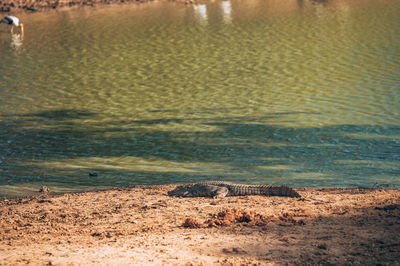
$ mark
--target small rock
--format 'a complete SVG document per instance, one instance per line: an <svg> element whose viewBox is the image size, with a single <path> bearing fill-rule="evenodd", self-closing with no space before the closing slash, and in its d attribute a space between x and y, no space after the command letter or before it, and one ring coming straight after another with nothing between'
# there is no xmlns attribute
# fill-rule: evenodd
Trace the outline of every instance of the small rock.
<svg viewBox="0 0 400 266"><path fill-rule="evenodd" d="M235 248L235 247L231 249L223 248L222 251L223 253L230 254L234 253L237 254L244 254L248 253L244 250L240 248Z"/></svg>
<svg viewBox="0 0 400 266"><path fill-rule="evenodd" d="M232 248L232 252L236 253L237 254L243 254L248 253L244 250L239 248Z"/></svg>

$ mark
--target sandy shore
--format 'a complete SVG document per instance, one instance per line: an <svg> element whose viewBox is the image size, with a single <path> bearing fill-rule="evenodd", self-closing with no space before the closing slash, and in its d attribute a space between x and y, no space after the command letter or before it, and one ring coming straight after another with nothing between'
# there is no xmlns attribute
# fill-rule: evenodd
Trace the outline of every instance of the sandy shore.
<svg viewBox="0 0 400 266"><path fill-rule="evenodd" d="M10 13L20 11L26 11L33 12L53 10L70 8L77 7L83 7L85 6L90 7L102 5L120 4L131 3L143 3L159 1L170 2L177 2L187 4L193 4L195 0L0 0L0 12Z"/></svg>
<svg viewBox="0 0 400 266"><path fill-rule="evenodd" d="M220 199L202 198L174 198L166 194L174 185L112 189L107 191L60 195L44 195L32 198L6 199L0 201L0 265L32 264L37 265L89 265L93 264L118 265L130 264L141 265L155 264L172 265L248 265L303 264L400 265L400 191L388 189L297 189L303 199L279 197L245 196Z"/></svg>

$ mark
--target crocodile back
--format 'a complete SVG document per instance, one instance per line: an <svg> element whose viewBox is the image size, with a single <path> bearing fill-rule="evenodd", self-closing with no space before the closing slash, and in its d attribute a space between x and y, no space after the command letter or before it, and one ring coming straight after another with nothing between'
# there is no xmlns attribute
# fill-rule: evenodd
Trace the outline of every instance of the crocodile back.
<svg viewBox="0 0 400 266"><path fill-rule="evenodd" d="M228 185L229 193L228 195L236 196L249 195L253 195L276 196L297 197L301 196L295 191L291 188L286 186L278 186L258 185Z"/></svg>
<svg viewBox="0 0 400 266"><path fill-rule="evenodd" d="M229 192L227 196L238 196L253 195L276 196L297 197L301 197L296 191L289 187L285 186L278 186L260 185L256 185L236 184L231 182L217 181L206 181L204 182L200 182L201 184L217 186L223 186L228 188Z"/></svg>

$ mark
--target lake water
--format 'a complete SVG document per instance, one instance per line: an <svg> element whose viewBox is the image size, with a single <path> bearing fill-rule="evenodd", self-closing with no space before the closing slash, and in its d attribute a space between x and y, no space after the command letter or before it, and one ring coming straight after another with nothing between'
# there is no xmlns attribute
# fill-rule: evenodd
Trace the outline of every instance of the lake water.
<svg viewBox="0 0 400 266"><path fill-rule="evenodd" d="M255 184L285 184L296 187L313 186L333 187L342 186L400 186L400 0L395 0L234 0L195 5L160 3L122 5L18 15L25 25L25 35L11 34L4 24L0 29L0 196L28 195L44 184L57 193L115 186L191 182L199 180L216 179Z"/></svg>

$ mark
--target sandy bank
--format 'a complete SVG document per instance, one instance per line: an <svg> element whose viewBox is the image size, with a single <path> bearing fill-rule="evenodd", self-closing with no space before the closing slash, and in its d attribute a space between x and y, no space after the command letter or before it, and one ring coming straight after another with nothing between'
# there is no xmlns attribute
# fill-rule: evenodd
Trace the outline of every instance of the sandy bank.
<svg viewBox="0 0 400 266"><path fill-rule="evenodd" d="M222 199L198 198L173 198L165 193L174 186L151 186L56 196L45 196L27 199L0 200L0 264L19 265L23 263L60 265L121 264L177 264L191 263L195 265L282 264L319 264L400 265L400 191L387 189L298 189L304 199L257 196L229 197Z"/></svg>
<svg viewBox="0 0 400 266"><path fill-rule="evenodd" d="M111 5L109 4L135 3L142 3L158 1L160 0L0 0L0 12L10 13L18 11L28 11L32 12L52 10L64 8L68 8L84 6ZM161 1L172 2L179 2L188 4L193 2L195 0L162 0Z"/></svg>

